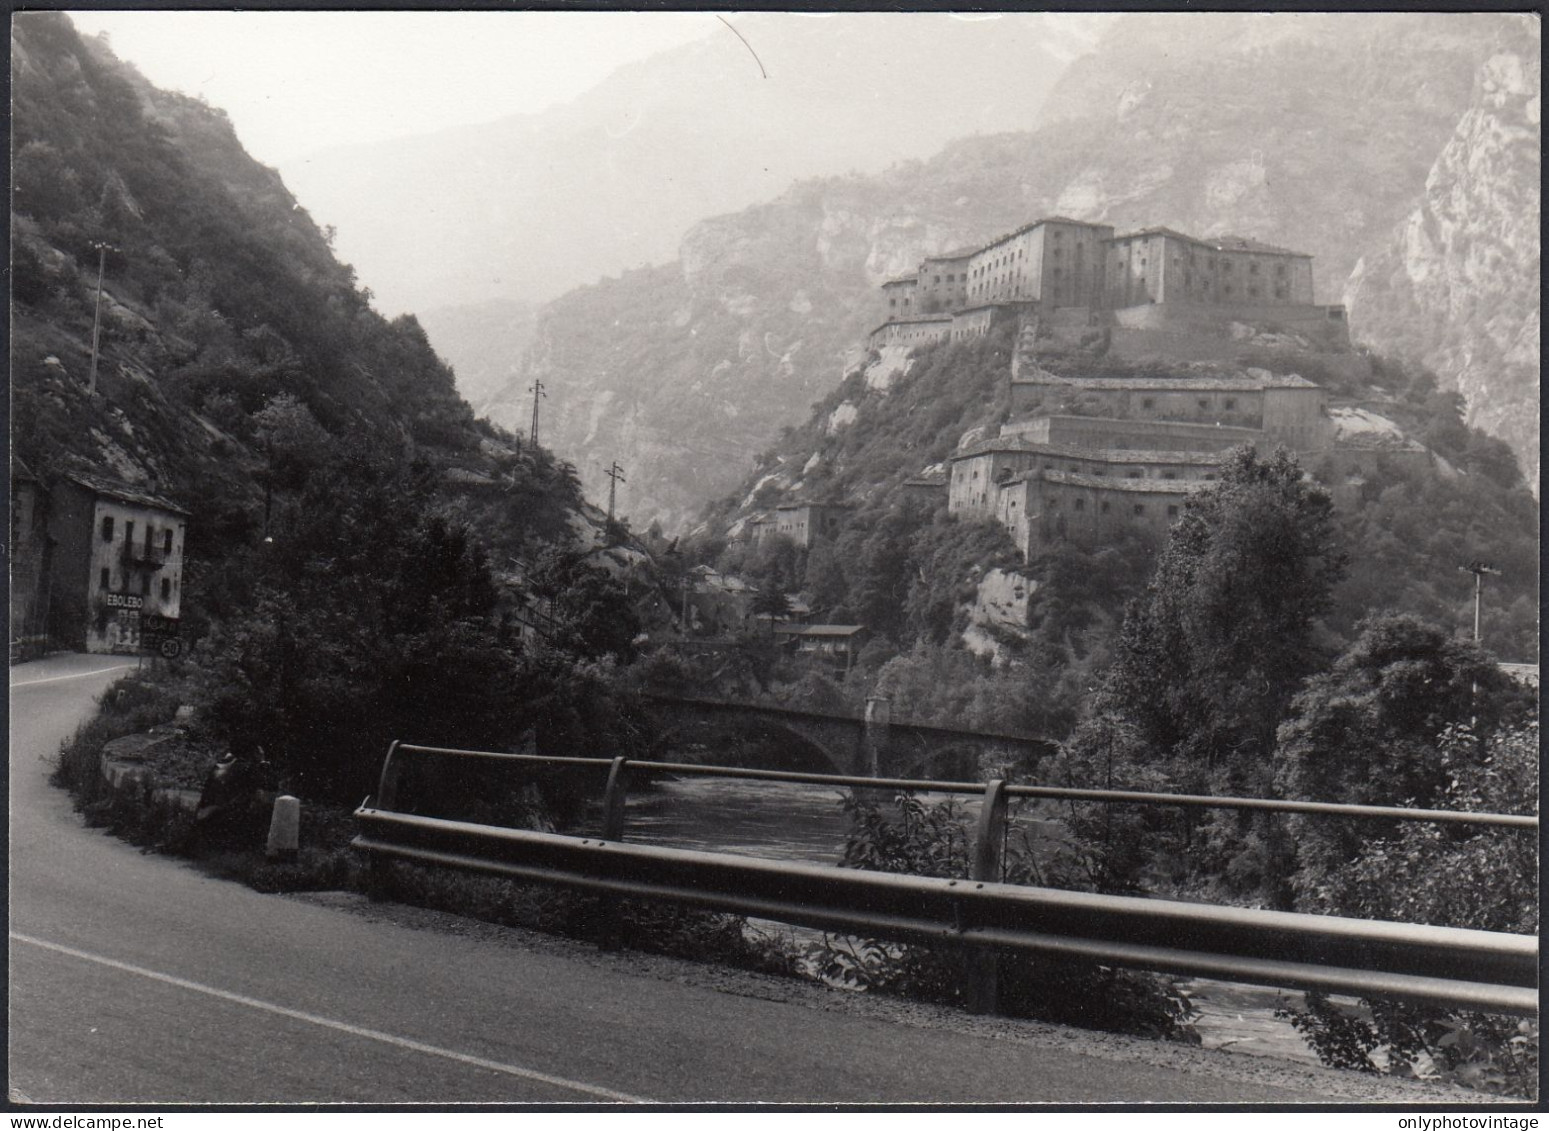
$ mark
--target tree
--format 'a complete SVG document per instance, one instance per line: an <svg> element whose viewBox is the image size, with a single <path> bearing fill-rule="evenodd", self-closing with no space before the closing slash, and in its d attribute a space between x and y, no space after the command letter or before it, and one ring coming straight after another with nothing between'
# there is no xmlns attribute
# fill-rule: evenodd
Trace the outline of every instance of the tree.
<svg viewBox="0 0 1549 1131"><path fill-rule="evenodd" d="M1225 794L1265 795L1270 791L1275 730L1302 680L1324 662L1317 623L1346 564L1335 544L1330 499L1304 479L1294 457L1281 448L1266 461L1245 445L1229 454L1220 483L1189 498L1143 595L1129 603L1115 650L1115 659L1056 769L1071 784ZM1074 814L1085 870L1101 889L1122 890L1139 886L1142 871L1175 885L1223 884L1233 894L1253 893L1280 906L1288 901L1289 844L1274 822L1223 811L1168 817L1152 812Z"/></svg>
<svg viewBox="0 0 1549 1131"><path fill-rule="evenodd" d="M1456 739L1445 745L1438 738L1450 726L1469 723L1482 734L1524 716L1532 701L1475 643L1452 637L1439 627L1408 615L1382 614L1363 621L1359 636L1327 671L1311 678L1292 703L1292 717L1280 727L1275 759L1277 789L1289 798L1359 804L1435 807L1453 786L1461 749ZM1395 831L1348 823L1303 819L1292 823L1300 861L1293 883L1302 902L1316 903L1331 874L1356 856L1375 835Z"/></svg>
<svg viewBox="0 0 1549 1131"><path fill-rule="evenodd" d="M754 596L751 602L751 609L754 614L768 618L769 626L769 635L772 640L776 619L788 619L793 612L791 599L777 576L761 588Z"/></svg>
<svg viewBox="0 0 1549 1131"><path fill-rule="evenodd" d="M1096 700L1097 711L1118 712L1133 728L1139 760L1166 763L1179 784L1191 789L1265 791L1270 781L1269 759L1277 726L1302 680L1323 662L1317 619L1329 608L1332 588L1344 573L1347 558L1335 545L1330 498L1305 480L1294 456L1282 448L1265 460L1246 446L1233 450L1223 467L1221 482L1189 499L1144 594L1127 609L1114 663Z"/></svg>

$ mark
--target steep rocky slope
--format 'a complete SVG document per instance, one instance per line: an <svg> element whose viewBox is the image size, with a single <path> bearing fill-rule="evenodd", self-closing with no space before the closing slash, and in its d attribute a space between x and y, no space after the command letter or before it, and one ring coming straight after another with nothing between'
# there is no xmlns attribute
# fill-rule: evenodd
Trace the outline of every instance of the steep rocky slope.
<svg viewBox="0 0 1549 1131"><path fill-rule="evenodd" d="M154 88L97 40L82 40L62 13L26 13L14 20L11 49L14 194L11 327L12 452L46 480L72 466L155 488L191 508L192 553L214 558L247 540L264 514L265 488L290 439L299 445L349 444L415 461L437 475L442 500L502 538L491 519L532 453L518 456L492 428L478 423L413 317L382 318L277 175L245 154L224 114L196 100ZM529 484L527 512L561 510L579 500ZM100 244L108 245L102 258L100 352L94 389L91 380ZM548 526L561 527L564 517L548 513Z"/></svg>
<svg viewBox="0 0 1549 1131"><path fill-rule="evenodd" d="M1418 200L1386 242L1361 259L1350 279L1345 298L1363 338L1385 351L1419 360L1467 398L1470 422L1509 441L1532 482L1538 473L1541 102L1541 71L1538 22L1523 18L1528 35L1516 49L1495 52L1478 70L1472 102L1430 171Z"/></svg>
<svg viewBox="0 0 1549 1131"><path fill-rule="evenodd" d="M538 302L620 270L671 260L683 231L704 217L770 198L799 178L853 170L876 171L901 158L926 156L955 136L1025 127L1067 61L1085 49L1108 17L1025 13L969 21L942 14L846 13L821 17L753 12L728 17L736 32L706 14L706 38L624 67L575 102L538 113L411 139L325 151L286 165L286 180L319 218L338 227L340 248L391 312L503 298Z"/></svg>
<svg viewBox="0 0 1549 1131"><path fill-rule="evenodd" d="M960 140L927 161L906 163L878 175L802 182L772 202L698 224L681 240L678 262L579 289L539 312L527 372L486 406L493 420L523 420L531 375L541 376L549 390L550 441L576 460L593 491L601 488L600 470L617 458L630 472L624 508L638 522L682 523L707 499L730 490L747 471L750 458L840 380L844 359L883 314L875 286L928 253L992 237L1040 215L1064 213L1126 227L1163 224L1202 234L1230 232L1312 252L1320 301L1337 301L1363 250L1386 241L1469 108L1479 67L1502 50L1521 49L1528 32L1512 17L1425 14L1154 16L1137 14L1117 20L1093 53L1073 62L1049 98L1046 124L1037 130Z"/></svg>

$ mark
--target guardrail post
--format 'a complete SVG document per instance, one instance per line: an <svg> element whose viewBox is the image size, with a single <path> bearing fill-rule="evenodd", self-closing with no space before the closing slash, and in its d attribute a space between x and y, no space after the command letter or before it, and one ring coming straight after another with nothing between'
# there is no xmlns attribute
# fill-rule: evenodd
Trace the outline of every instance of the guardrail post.
<svg viewBox="0 0 1549 1131"><path fill-rule="evenodd" d="M624 834L629 771L627 756L614 757L610 767L604 797L604 809L601 835L603 840L618 842L623 840ZM622 925L619 897L611 895L597 896L595 905L598 917L598 944L602 949L615 950L622 946Z"/></svg>
<svg viewBox="0 0 1549 1131"><path fill-rule="evenodd" d="M390 745L383 763L375 803L377 808L392 811L396 811L397 793L401 769L395 759L400 742L395 739Z"/></svg>
<svg viewBox="0 0 1549 1131"><path fill-rule="evenodd" d="M881 776L882 755L889 743L891 716L890 698L873 696L866 699L861 748L863 764L860 768L865 776L876 777Z"/></svg>
<svg viewBox="0 0 1549 1131"><path fill-rule="evenodd" d="M628 758L622 756L612 759L605 791L602 836L605 840L622 841L624 836L625 813L628 785Z"/></svg>
<svg viewBox="0 0 1549 1131"><path fill-rule="evenodd" d="M1002 879L1003 845L1008 802L1005 779L994 779L987 783L972 848L970 879L976 882L998 882ZM998 1006L998 975L999 955L993 951L976 951L965 956L965 964L967 1009L973 1014L994 1014Z"/></svg>

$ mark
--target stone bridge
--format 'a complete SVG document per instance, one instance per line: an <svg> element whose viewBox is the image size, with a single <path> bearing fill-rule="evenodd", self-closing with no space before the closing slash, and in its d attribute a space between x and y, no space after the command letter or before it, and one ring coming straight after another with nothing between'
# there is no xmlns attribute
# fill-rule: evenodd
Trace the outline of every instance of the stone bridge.
<svg viewBox="0 0 1549 1131"><path fill-rule="evenodd" d="M864 717L830 714L718 700L647 694L646 701L669 741L702 726L735 726L773 740L793 736L818 750L835 773L859 776L959 778L977 779L979 766L996 761L1025 762L1055 753L1058 745L1046 739L952 729L892 720L888 699L869 699Z"/></svg>

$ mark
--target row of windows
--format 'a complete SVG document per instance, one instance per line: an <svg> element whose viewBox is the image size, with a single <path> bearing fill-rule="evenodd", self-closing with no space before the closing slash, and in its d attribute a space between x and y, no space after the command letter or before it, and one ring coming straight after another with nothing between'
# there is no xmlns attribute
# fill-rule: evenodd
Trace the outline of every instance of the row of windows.
<svg viewBox="0 0 1549 1131"><path fill-rule="evenodd" d="M161 578L159 587L161 600L165 601L170 600L173 588L173 584L170 578ZM99 573L99 588L105 592L111 590L111 576L109 568L103 567ZM151 591L149 574L140 574L139 579L139 595L148 596Z"/></svg>
<svg viewBox="0 0 1549 1131"><path fill-rule="evenodd" d="M110 543L114 540L115 520L113 516L109 515L103 517L101 524L101 540L105 543ZM171 555L175 533L171 528L163 530L163 554ZM133 542L135 526L134 520L126 520L124 524L124 540L126 545ZM144 543L147 553L152 549L154 537L154 528L147 523Z"/></svg>
<svg viewBox="0 0 1549 1131"><path fill-rule="evenodd" d="M1060 508L1059 498L1055 496L1047 496L1045 502L1049 509L1056 510ZM1134 516L1144 516L1146 512L1146 504L1137 503L1132 505L1132 512ZM1177 517L1180 511L1178 504L1167 504L1166 513L1168 517ZM1086 499L1078 497L1073 502L1073 509L1078 512L1084 512ZM1111 512L1111 501L1104 500L1099 503L1099 513L1106 514Z"/></svg>
<svg viewBox="0 0 1549 1131"><path fill-rule="evenodd" d="M1237 409L1237 399L1233 397L1225 397L1222 408L1226 411L1231 411ZM1207 397L1197 398L1197 405L1200 410L1207 410L1211 408L1211 399ZM1156 406L1154 397L1143 397L1141 403L1143 409L1154 409Z"/></svg>

